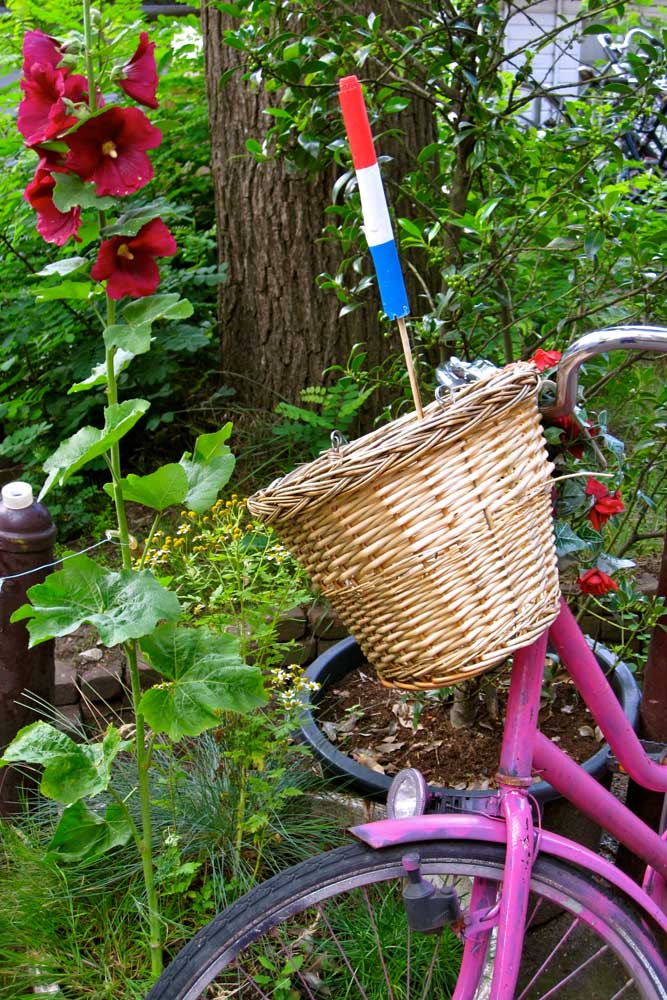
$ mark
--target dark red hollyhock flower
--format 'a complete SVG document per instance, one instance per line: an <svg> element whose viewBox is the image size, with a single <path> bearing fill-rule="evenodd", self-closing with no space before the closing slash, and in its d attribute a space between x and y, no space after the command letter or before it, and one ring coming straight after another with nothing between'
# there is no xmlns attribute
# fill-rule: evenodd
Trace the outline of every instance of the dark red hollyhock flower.
<svg viewBox="0 0 667 1000"><path fill-rule="evenodd" d="M155 110L159 105L155 95L158 84L158 78L154 54L155 42L149 42L147 33L142 31L138 46L134 54L121 70L122 75L118 81L121 88L132 98L141 104Z"/></svg>
<svg viewBox="0 0 667 1000"><path fill-rule="evenodd" d="M54 138L77 123L77 119L65 106L64 99L76 103L82 102L87 95L88 85L85 77L78 75L68 76L48 63L32 64L21 84L24 96L19 106L17 127L29 147Z"/></svg>
<svg viewBox="0 0 667 1000"><path fill-rule="evenodd" d="M600 596L612 590L618 590L618 586L614 580L601 570L593 568L585 572L576 582L582 593Z"/></svg>
<svg viewBox="0 0 667 1000"><path fill-rule="evenodd" d="M134 237L116 236L102 242L97 259L90 273L94 280L107 280L107 295L112 299L119 299L124 296L139 297L150 295L156 291L160 278L155 258L171 256L177 252L177 246L174 238L165 224L159 217L144 225Z"/></svg>
<svg viewBox="0 0 667 1000"><path fill-rule="evenodd" d="M586 494L594 498L594 503L588 513L588 517L594 529L598 531L608 521L611 516L624 510L624 505L620 497L620 490L616 490L614 494L610 494L606 486L590 476L585 489Z"/></svg>
<svg viewBox="0 0 667 1000"><path fill-rule="evenodd" d="M32 66L36 64L50 65L55 69L63 58L64 51L57 41L40 30L27 31L23 39L23 74L28 75Z"/></svg>
<svg viewBox="0 0 667 1000"><path fill-rule="evenodd" d="M81 221L81 208L75 207L64 213L58 210L53 201L53 192L56 182L41 160L32 182L25 188L24 197L37 212L37 230L45 241L61 246L72 236L79 242L78 231Z"/></svg>
<svg viewBox="0 0 667 1000"><path fill-rule="evenodd" d="M79 128L65 136L65 141L69 148L65 166L86 181L94 181L97 195L121 196L134 193L148 183L153 177L153 169L145 150L158 147L162 139L161 131L153 126L143 112L136 108L112 107L83 123Z"/></svg>
<svg viewBox="0 0 667 1000"><path fill-rule="evenodd" d="M546 351L539 348L532 357L528 359L528 363L533 363L537 368L539 372L544 372L546 369L554 367L560 361L561 355L561 351Z"/></svg>

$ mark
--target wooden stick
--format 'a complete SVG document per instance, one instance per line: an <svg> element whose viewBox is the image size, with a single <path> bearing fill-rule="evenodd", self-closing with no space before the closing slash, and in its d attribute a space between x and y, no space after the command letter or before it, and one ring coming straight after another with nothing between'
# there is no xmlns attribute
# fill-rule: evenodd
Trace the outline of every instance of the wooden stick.
<svg viewBox="0 0 667 1000"><path fill-rule="evenodd" d="M413 398L417 415L419 419L423 419L423 411L410 344L404 317L398 317L397 320L402 346L405 357Z"/></svg>

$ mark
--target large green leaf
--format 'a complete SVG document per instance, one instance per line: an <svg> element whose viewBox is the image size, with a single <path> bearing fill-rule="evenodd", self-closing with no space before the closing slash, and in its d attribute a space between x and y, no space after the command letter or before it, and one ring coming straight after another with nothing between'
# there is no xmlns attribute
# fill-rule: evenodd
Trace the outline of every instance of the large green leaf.
<svg viewBox="0 0 667 1000"><path fill-rule="evenodd" d="M64 276L80 269L90 262L85 257L75 256L69 258L57 260L47 265L39 271L34 273L38 276L48 276L57 275Z"/></svg>
<svg viewBox="0 0 667 1000"><path fill-rule="evenodd" d="M80 382L73 384L68 391L69 394L93 388L102 385L106 385L108 380L106 362L102 362L93 368L90 376L86 379ZM116 376L127 368L134 356L134 353L119 349L114 353L114 372Z"/></svg>
<svg viewBox="0 0 667 1000"><path fill-rule="evenodd" d="M130 352L134 355L144 354L150 350L151 342L151 324L147 323L134 326L126 324L114 324L106 328L103 335L104 342L107 349L117 348Z"/></svg>
<svg viewBox="0 0 667 1000"><path fill-rule="evenodd" d="M168 623L140 642L142 651L149 661L167 680L144 693L138 709L155 732L165 732L175 741L186 735L194 736L209 728L219 725L222 711L247 712L267 701L259 668L247 665L240 657L238 640L234 636L217 634L206 628L183 628Z"/></svg>
<svg viewBox="0 0 667 1000"><path fill-rule="evenodd" d="M105 408L105 423L102 429L86 426L61 444L42 466L48 475L39 497L40 501L56 481L60 486L75 472L90 461L106 452L112 445L123 437L148 409L150 405L146 400L132 399Z"/></svg>
<svg viewBox="0 0 667 1000"><path fill-rule="evenodd" d="M68 173L54 173L55 187L53 193L53 200L56 207L60 212L66 212L77 206L83 208L94 208L101 210L114 207L116 200L112 197L97 197L94 184L84 183L76 174Z"/></svg>
<svg viewBox="0 0 667 1000"><path fill-rule="evenodd" d="M194 460L200 462L209 462L220 456L229 452L229 450L226 444L231 435L233 427L232 422L228 422L216 432L199 435L195 441Z"/></svg>
<svg viewBox="0 0 667 1000"><path fill-rule="evenodd" d="M227 423L217 432L201 435L196 440L194 454L185 453L179 462L186 474L188 482L188 490L184 503L187 508L198 513L203 513L213 505L222 487L229 481L235 467L235 459L225 442L230 436L232 427L231 423Z"/></svg>
<svg viewBox="0 0 667 1000"><path fill-rule="evenodd" d="M149 635L161 620L174 621L180 617L180 605L175 594L163 588L148 570L123 570L119 572L105 570L85 555L79 555L66 562L62 570L52 574L43 582L30 588L28 594L31 604L22 605L12 616L11 621L27 619L31 647L54 637L68 635L85 623L95 626L103 645L113 646L128 640Z"/></svg>
<svg viewBox="0 0 667 1000"><path fill-rule="evenodd" d="M189 487L184 503L187 508L200 514L205 512L214 504L221 489L230 480L235 464L235 458L231 453L219 457L206 464L193 462L182 458L180 463L186 474Z"/></svg>
<svg viewBox="0 0 667 1000"><path fill-rule="evenodd" d="M170 463L145 476L131 474L121 481L122 492L125 500L137 502L157 511L162 511L174 505L182 505L188 490L188 480L184 469L178 463ZM111 484L107 484L104 488L109 494L113 496Z"/></svg>
<svg viewBox="0 0 667 1000"><path fill-rule="evenodd" d="M123 310L123 315L127 323L134 326L153 323L159 319L184 319L192 315L194 306L186 299L181 299L178 293L163 293L145 297L127 305Z"/></svg>
<svg viewBox="0 0 667 1000"><path fill-rule="evenodd" d="M67 806L64 810L48 847L47 856L62 862L88 861L101 856L113 847L127 843L132 834L131 827L122 806L115 802L109 804L103 814L95 813L80 800Z"/></svg>
<svg viewBox="0 0 667 1000"><path fill-rule="evenodd" d="M56 285L44 286L36 286L29 291L34 294L37 302L42 302L56 300L83 300L88 299L92 291L93 287L92 283L88 281L78 281L66 279Z"/></svg>
<svg viewBox="0 0 667 1000"><path fill-rule="evenodd" d="M182 206L171 205L165 198L158 198L149 203L131 208L122 213L116 221L104 228L103 234L105 238L116 235L135 236L146 223L158 217L163 218L181 214L187 210Z"/></svg>
<svg viewBox="0 0 667 1000"><path fill-rule="evenodd" d="M65 804L72 803L83 797L98 794L108 788L112 762L119 752L129 746L128 742L122 740L119 731L110 725L101 744L77 744L67 735L44 721L38 721L20 730L0 760L0 765L15 763L35 764L44 767L39 790L46 796Z"/></svg>

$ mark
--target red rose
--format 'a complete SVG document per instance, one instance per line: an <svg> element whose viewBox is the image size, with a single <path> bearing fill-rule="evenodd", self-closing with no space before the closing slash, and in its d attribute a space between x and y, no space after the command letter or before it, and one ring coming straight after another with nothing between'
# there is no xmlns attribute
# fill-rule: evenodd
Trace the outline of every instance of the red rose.
<svg viewBox="0 0 667 1000"><path fill-rule="evenodd" d="M162 137L160 130L153 126L143 112L136 108L112 107L102 113L87 120L79 128L64 137L69 150L65 164L66 168L77 174L85 181L94 181L97 195L121 196L134 193L148 183L153 177L153 169L145 150L159 147Z"/></svg>
<svg viewBox="0 0 667 1000"><path fill-rule="evenodd" d="M582 593L600 596L612 590L618 590L618 586L614 580L601 570L597 569L590 569L583 574L576 582Z"/></svg>
<svg viewBox="0 0 667 1000"><path fill-rule="evenodd" d="M537 368L539 372L543 372L547 369L556 366L560 360L561 356L561 351L546 351L539 348L532 357L528 359L528 363L533 363Z"/></svg>
<svg viewBox="0 0 667 1000"><path fill-rule="evenodd" d="M624 510L624 505L620 497L620 490L616 490L614 494L610 494L606 486L593 478L589 477L585 491L590 496L594 497L594 502L588 513L588 517L594 529L598 531L608 521L610 517Z"/></svg>
<svg viewBox="0 0 667 1000"><path fill-rule="evenodd" d="M53 192L56 182L42 160L40 161L33 179L27 186L23 196L37 212L37 230L45 241L61 246L72 236L79 242L78 232L81 222L81 208L75 207L64 213L58 210L53 201Z"/></svg>
<svg viewBox="0 0 667 1000"><path fill-rule="evenodd" d="M581 438L582 431L582 427L573 416L567 415L565 416L551 418L550 423L556 426L563 428L563 432L560 436L561 443L567 446L567 450L577 459L582 459L584 451L584 442ZM590 437L595 437L597 433L596 429L589 420L587 423L587 430Z"/></svg>
<svg viewBox="0 0 667 1000"><path fill-rule="evenodd" d="M144 225L134 237L116 236L102 242L97 259L91 271L93 279L99 281L107 279L107 295L112 299L119 299L124 296L139 297L150 295L156 291L160 278L155 258L170 256L176 253L177 246L173 236L161 219L157 218Z"/></svg>
<svg viewBox="0 0 667 1000"><path fill-rule="evenodd" d="M156 96L158 78L154 54L155 42L149 42L147 33L142 31L138 46L134 54L121 70L122 75L119 79L119 86L132 98L143 105L154 109L159 106Z"/></svg>

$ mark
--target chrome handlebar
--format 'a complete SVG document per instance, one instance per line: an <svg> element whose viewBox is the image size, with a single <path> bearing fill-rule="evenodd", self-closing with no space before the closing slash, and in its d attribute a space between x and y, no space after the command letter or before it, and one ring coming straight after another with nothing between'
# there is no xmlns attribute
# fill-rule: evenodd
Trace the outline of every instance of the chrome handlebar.
<svg viewBox="0 0 667 1000"><path fill-rule="evenodd" d="M648 326L623 326L593 331L574 341L562 356L558 365L556 381L556 400L552 405L541 408L542 416L549 418L559 417L571 413L577 401L579 369L581 364L598 354L614 350L660 351L667 353L667 328Z"/></svg>

